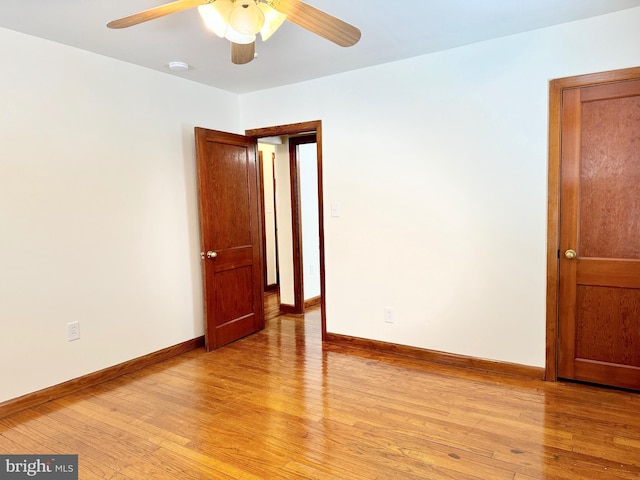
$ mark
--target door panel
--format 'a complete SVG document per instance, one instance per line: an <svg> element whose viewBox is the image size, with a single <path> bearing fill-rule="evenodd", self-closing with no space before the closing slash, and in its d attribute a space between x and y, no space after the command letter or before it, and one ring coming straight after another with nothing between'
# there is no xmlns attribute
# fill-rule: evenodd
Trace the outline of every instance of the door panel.
<svg viewBox="0 0 640 480"><path fill-rule="evenodd" d="M220 132L196 128L196 152L198 168L201 235L202 252L213 252L210 259L206 254L202 261L205 311L205 334L207 350L214 349L262 329L264 324L262 293L259 205L255 141L251 138Z"/></svg>
<svg viewBox="0 0 640 480"><path fill-rule="evenodd" d="M640 310L640 289L579 285L577 289L576 342L576 358L640 367L640 349L632 347L640 344L640 331L637 327L637 318L633 315Z"/></svg>
<svg viewBox="0 0 640 480"><path fill-rule="evenodd" d="M636 389L640 389L640 80L568 89L563 92L562 116L560 238L559 334L558 373L560 377ZM575 259L565 256L566 250L576 250Z"/></svg>
<svg viewBox="0 0 640 480"><path fill-rule="evenodd" d="M590 257L640 259L640 168L638 164L640 145L639 124L640 108L640 91L635 96L587 101L582 98L580 191L580 225L579 248L583 256ZM590 87L596 92L599 87Z"/></svg>

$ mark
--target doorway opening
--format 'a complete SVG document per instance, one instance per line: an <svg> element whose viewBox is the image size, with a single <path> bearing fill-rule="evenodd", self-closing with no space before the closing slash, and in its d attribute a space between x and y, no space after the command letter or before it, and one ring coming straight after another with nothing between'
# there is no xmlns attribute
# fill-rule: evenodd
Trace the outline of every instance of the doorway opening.
<svg viewBox="0 0 640 480"><path fill-rule="evenodd" d="M258 145L261 176L264 266L264 285L267 292L278 291L280 295L279 313L304 315L305 309L320 305L322 339L326 340L326 325L322 168L322 141L321 120L294 124L247 130L246 135L256 138Z"/></svg>

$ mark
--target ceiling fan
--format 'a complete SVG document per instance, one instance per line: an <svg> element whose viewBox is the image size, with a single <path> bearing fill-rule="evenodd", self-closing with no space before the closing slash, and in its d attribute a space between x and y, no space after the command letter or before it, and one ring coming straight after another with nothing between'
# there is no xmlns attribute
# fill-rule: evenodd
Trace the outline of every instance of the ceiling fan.
<svg viewBox="0 0 640 480"><path fill-rule="evenodd" d="M236 64L244 64L254 60L256 35L259 32L264 42L287 20L338 45L345 47L354 46L362 36L359 29L327 13L299 0L177 0L109 22L107 26L114 29L125 28L167 15L197 7L206 26L221 38L227 38L231 43L231 61Z"/></svg>

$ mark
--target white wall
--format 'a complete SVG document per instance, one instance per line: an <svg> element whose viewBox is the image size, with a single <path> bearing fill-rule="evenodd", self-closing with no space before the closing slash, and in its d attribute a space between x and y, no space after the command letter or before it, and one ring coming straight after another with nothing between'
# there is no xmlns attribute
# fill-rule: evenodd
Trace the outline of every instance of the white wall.
<svg viewBox="0 0 640 480"><path fill-rule="evenodd" d="M341 202L343 216L334 219L325 210L327 329L331 332L528 365L543 366L545 346L545 275L548 81L554 78L640 65L640 8L609 15L294 85L241 96L243 127L251 128L321 119L323 124L324 203ZM384 323L383 307L395 308L396 324Z"/></svg>
<svg viewBox="0 0 640 480"><path fill-rule="evenodd" d="M0 78L0 401L26 394L203 335L195 159L193 133L194 125L239 132L239 96L181 79L0 28L0 51L4 66ZM80 321L81 340L68 343L66 336L66 322Z"/></svg>
<svg viewBox="0 0 640 480"><path fill-rule="evenodd" d="M53 385L201 335L203 330L193 132L194 125L234 132L266 126L321 119L323 123L324 201L342 203L341 218L325 217L328 331L462 354L540 366L544 363L547 83L552 78L640 65L640 8L606 16L272 90L238 96L0 28L0 50L4 64L0 86L0 401ZM81 340L66 342L66 322L80 320ZM383 307L395 308L397 323L384 324Z"/></svg>
<svg viewBox="0 0 640 480"><path fill-rule="evenodd" d="M289 144L287 139L283 144L275 145L275 158L276 206L277 228L278 258L280 297L280 304L295 305L295 296L293 266L293 251L290 178L289 157Z"/></svg>
<svg viewBox="0 0 640 480"><path fill-rule="evenodd" d="M262 152L263 164L264 221L265 227L265 250L264 255L266 267L266 286L276 284L277 280L276 231L275 215L274 180L273 155L275 152L275 145L263 144L258 143L258 148Z"/></svg>
<svg viewBox="0 0 640 480"><path fill-rule="evenodd" d="M300 200L302 240L303 280L304 300L314 299L321 295L319 241L318 182L317 143L308 143L298 145Z"/></svg>

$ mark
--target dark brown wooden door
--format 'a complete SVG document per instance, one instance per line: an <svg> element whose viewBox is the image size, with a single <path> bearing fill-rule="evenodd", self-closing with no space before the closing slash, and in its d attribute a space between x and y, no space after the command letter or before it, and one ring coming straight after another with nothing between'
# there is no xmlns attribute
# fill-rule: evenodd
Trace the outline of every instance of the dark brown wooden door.
<svg viewBox="0 0 640 480"><path fill-rule="evenodd" d="M562 117L560 256L560 304L558 370L559 377L635 389L640 389L640 80L636 80L563 90Z"/></svg>
<svg viewBox="0 0 640 480"><path fill-rule="evenodd" d="M222 132L196 128L195 132L199 193L201 239L204 292L205 316L205 334L207 350L215 349L264 328L263 286L262 282L261 233L255 139Z"/></svg>

